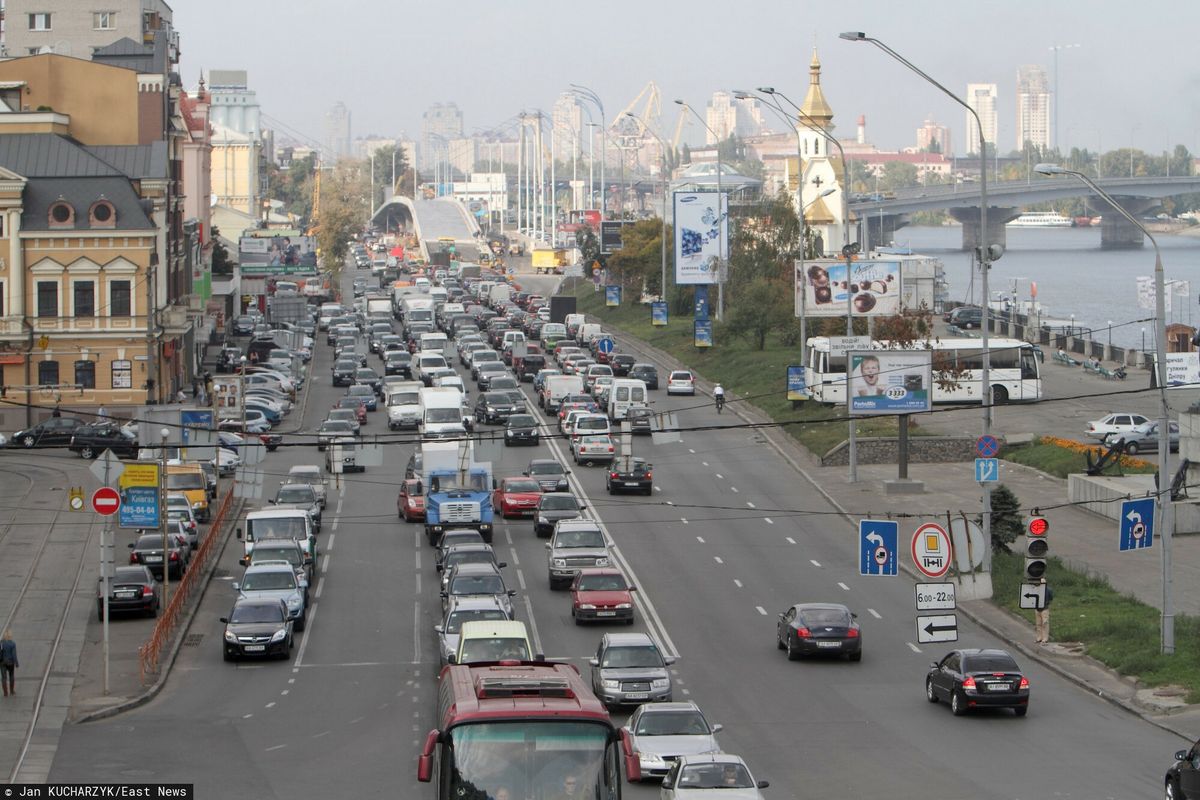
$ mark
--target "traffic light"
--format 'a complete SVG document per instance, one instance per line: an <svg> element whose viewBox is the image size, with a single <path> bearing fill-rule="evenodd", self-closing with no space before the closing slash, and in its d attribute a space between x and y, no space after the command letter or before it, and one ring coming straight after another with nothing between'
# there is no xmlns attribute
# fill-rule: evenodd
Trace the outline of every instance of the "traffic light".
<svg viewBox="0 0 1200 800"><path fill-rule="evenodd" d="M1049 525L1045 517L1037 516L1032 516L1029 521L1026 532L1024 576L1027 582L1036 583L1045 576L1049 551L1048 533Z"/></svg>

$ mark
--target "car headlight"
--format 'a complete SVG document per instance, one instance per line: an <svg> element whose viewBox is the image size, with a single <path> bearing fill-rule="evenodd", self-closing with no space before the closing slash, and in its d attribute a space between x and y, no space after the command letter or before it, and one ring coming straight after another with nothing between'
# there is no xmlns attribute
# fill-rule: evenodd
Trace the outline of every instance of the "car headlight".
<svg viewBox="0 0 1200 800"><path fill-rule="evenodd" d="M601 567L605 567L609 566L609 558L597 558L594 566Z"/></svg>
<svg viewBox="0 0 1200 800"><path fill-rule="evenodd" d="M298 595L294 595L287 600L287 604L289 609L298 609L301 604L301 599Z"/></svg>
<svg viewBox="0 0 1200 800"><path fill-rule="evenodd" d="M286 628L276 631L272 636L271 641L274 642L282 641L286 636Z"/></svg>
<svg viewBox="0 0 1200 800"><path fill-rule="evenodd" d="M191 504L191 506L193 510L201 508L204 504L200 502L195 502Z"/></svg>
<svg viewBox="0 0 1200 800"><path fill-rule="evenodd" d="M233 643L237 643L237 638L235 634L230 630L226 630L224 634L225 641Z"/></svg>
<svg viewBox="0 0 1200 800"><path fill-rule="evenodd" d="M606 679L602 681L602 687L606 689L615 690L620 689L620 682L617 680L610 680Z"/></svg>
<svg viewBox="0 0 1200 800"><path fill-rule="evenodd" d="M616 605L616 609L628 609L632 608L632 603L620 603Z"/></svg>
<svg viewBox="0 0 1200 800"><path fill-rule="evenodd" d="M561 568L566 566L566 560L563 558L556 558L552 560L553 566Z"/></svg>
<svg viewBox="0 0 1200 800"><path fill-rule="evenodd" d="M656 754L639 752L640 761L657 766L666 766L666 760L660 755Z"/></svg>
<svg viewBox="0 0 1200 800"><path fill-rule="evenodd" d="M670 678L658 678L651 681L651 685L653 689L665 689L670 687Z"/></svg>
<svg viewBox="0 0 1200 800"><path fill-rule="evenodd" d="M537 524L542 525L546 525L550 524L548 519L543 516L539 515L536 520Z"/></svg>
<svg viewBox="0 0 1200 800"><path fill-rule="evenodd" d="M593 604L584 603L586 604L580 604L579 608L586 610L595 610L596 606Z"/></svg>

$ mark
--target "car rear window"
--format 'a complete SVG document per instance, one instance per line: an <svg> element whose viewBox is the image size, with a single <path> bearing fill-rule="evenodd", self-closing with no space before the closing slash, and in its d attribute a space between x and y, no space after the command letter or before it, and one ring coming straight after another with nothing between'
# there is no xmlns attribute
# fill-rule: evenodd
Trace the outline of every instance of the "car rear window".
<svg viewBox="0 0 1200 800"><path fill-rule="evenodd" d="M1018 672L1019 668L1015 661L1006 654L969 655L964 658L964 672Z"/></svg>

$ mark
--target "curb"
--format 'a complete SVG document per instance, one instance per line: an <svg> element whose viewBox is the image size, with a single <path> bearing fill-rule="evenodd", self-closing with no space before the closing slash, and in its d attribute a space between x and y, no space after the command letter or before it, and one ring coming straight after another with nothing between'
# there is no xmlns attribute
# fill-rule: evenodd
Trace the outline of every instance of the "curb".
<svg viewBox="0 0 1200 800"><path fill-rule="evenodd" d="M1164 731L1178 736L1190 743L1195 737L1147 714L1141 707L1123 698L1098 690L1084 679L1050 659L1037 650L1013 639L971 608L960 606L956 609L985 631L1010 645L1027 657L1078 687ZM797 472L853 527L858 524L832 495L825 490L785 448L776 438L780 431L776 429L759 429L767 443ZM668 354L622 331L626 342L637 342L639 352L652 357L665 366L671 363L681 363ZM733 406L733 413L748 423L758 422L745 409L754 409L763 420L771 420L764 412L746 401L741 401L741 407ZM1121 676L1110 668L1091 658L1094 665L1115 679L1121 680ZM1017 464L1031 471L1060 482L1064 481L1034 468ZM901 561L900 568L905 574L915 579L918 575ZM993 608L999 613L1012 615L1006 610L993 604ZM804 448L800 443L789 441L793 447ZM1029 624L1020 618L1014 618L1027 628Z"/></svg>

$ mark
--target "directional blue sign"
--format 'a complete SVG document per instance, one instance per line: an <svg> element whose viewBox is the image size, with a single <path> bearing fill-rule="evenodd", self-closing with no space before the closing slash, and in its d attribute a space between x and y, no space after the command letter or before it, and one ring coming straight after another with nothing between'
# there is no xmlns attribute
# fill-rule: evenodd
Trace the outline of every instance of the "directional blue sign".
<svg viewBox="0 0 1200 800"><path fill-rule="evenodd" d="M1127 500L1122 503L1119 522L1120 526L1120 550L1124 551L1148 548L1153 544L1155 502L1154 498L1144 498L1137 500Z"/></svg>
<svg viewBox="0 0 1200 800"><path fill-rule="evenodd" d="M860 575L869 576L896 576L898 568L897 546L899 522L880 520L860 520Z"/></svg>
<svg viewBox="0 0 1200 800"><path fill-rule="evenodd" d="M609 338L605 338L600 340L597 344L597 348L600 353L607 355L612 353L615 348L615 343L613 339Z"/></svg>
<svg viewBox="0 0 1200 800"><path fill-rule="evenodd" d="M974 463L975 465L975 481L981 483L998 481L999 475L999 459L995 458L976 458Z"/></svg>

